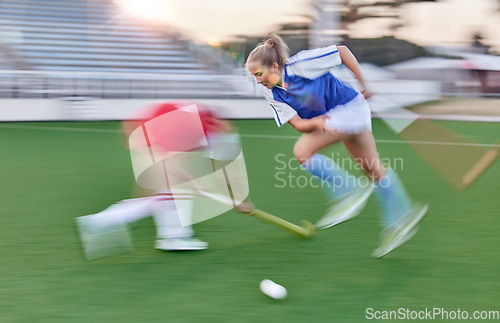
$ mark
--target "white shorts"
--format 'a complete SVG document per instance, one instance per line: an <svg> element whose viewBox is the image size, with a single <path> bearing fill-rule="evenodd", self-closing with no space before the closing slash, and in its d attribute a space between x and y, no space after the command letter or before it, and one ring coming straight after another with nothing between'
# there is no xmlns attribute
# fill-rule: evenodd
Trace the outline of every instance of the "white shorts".
<svg viewBox="0 0 500 323"><path fill-rule="evenodd" d="M357 134L361 133L367 129L372 130L371 119L371 112L367 102L362 94L358 94L355 98L343 105L339 105L327 112L326 115L329 118L325 121L328 128L345 134Z"/></svg>

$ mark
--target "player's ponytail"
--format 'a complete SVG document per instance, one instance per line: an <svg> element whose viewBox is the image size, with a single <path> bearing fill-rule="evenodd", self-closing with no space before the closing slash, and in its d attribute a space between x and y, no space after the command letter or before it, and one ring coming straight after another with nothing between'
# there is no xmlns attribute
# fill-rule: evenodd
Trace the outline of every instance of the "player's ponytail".
<svg viewBox="0 0 500 323"><path fill-rule="evenodd" d="M277 63L280 68L283 68L285 64L289 54L289 48L281 37L275 33L269 33L265 40L256 46L249 55L247 62L257 62L265 66L270 66L274 63Z"/></svg>

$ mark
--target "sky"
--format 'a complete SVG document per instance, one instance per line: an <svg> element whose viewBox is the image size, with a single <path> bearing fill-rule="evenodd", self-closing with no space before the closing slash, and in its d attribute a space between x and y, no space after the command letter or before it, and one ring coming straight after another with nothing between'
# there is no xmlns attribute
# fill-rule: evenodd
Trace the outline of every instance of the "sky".
<svg viewBox="0 0 500 323"><path fill-rule="evenodd" d="M165 22L179 29L193 38L213 44L226 40L235 35L263 35L276 29L281 24L289 22L304 21L303 15L311 16L314 12L311 4L313 0L203 0L139 0L140 6L130 10L136 15L150 3L158 20ZM482 32L485 42L495 47L496 52L500 53L500 13L498 0L440 0L436 3L417 3L404 6L402 13L406 25L397 32L397 37L423 45L464 45L472 39L472 33L477 30ZM351 37L376 37L387 34L385 27L391 22L384 19L367 19L350 27ZM154 15L146 10L144 14L150 19L155 19ZM130 3L138 0L115 0Z"/></svg>
<svg viewBox="0 0 500 323"><path fill-rule="evenodd" d="M116 3L121 3L130 15L147 17L148 20L166 23L199 40L212 41L224 41L235 35L261 35L275 29L280 24L284 22L301 20L297 17L305 14L310 15L314 12L310 4L311 0L251 0L247 1L239 0L115 0Z"/></svg>

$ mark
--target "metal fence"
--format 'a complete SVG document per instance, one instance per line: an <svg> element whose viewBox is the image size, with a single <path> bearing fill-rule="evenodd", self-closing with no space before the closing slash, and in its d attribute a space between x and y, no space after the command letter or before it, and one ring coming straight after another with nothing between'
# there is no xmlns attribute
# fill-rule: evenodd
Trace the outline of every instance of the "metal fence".
<svg viewBox="0 0 500 323"><path fill-rule="evenodd" d="M171 97L182 98L196 98L253 96L256 92L251 80L246 75L216 75L195 73L171 74L147 73L112 73L56 71L52 72L40 71L0 70L0 98L49 98L75 96L87 96L103 98L167 98Z"/></svg>
<svg viewBox="0 0 500 323"><path fill-rule="evenodd" d="M130 73L51 71L0 70L0 98L43 98L76 97L149 99L164 98L226 98L263 97L261 92L253 77L241 69L232 74L222 75L195 72L178 74L144 73ZM408 103L440 98L464 98L487 97L500 98L500 93L488 93L464 91L443 92L439 82L429 81L386 79L379 80L368 80L376 93L395 98L399 97L401 101ZM348 78L341 78L351 84L356 85L358 81Z"/></svg>

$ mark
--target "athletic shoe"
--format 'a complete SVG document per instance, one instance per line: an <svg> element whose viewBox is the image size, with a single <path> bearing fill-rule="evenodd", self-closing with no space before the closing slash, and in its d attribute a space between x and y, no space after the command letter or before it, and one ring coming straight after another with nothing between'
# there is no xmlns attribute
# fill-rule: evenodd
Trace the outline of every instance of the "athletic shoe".
<svg viewBox="0 0 500 323"><path fill-rule="evenodd" d="M77 228L85 256L89 260L93 260L113 256L124 253L131 252L133 249L132 241L127 229L126 225L116 225L111 227L98 229L98 231L92 224L92 215L75 218L76 222Z"/></svg>
<svg viewBox="0 0 500 323"><path fill-rule="evenodd" d="M75 218L76 223L78 232L79 234L80 240L82 244L86 244L91 238L94 231L91 225L90 224L89 216L83 216Z"/></svg>
<svg viewBox="0 0 500 323"><path fill-rule="evenodd" d="M428 211L428 205L414 204L411 209L409 214L399 219L392 225L381 232L381 242L379 247L372 252L372 256L376 258L382 257L403 244L414 236L418 230L418 224Z"/></svg>
<svg viewBox="0 0 500 323"><path fill-rule="evenodd" d="M187 238L183 239L160 239L156 240L155 247L156 249L167 250L181 251L198 250L203 250L208 248L208 243L195 238Z"/></svg>
<svg viewBox="0 0 500 323"><path fill-rule="evenodd" d="M351 219L357 216L362 211L374 189L374 185L369 185L368 187L355 190L344 195L339 199L336 202L329 210L325 216L316 223L316 228L321 229L326 229L333 226Z"/></svg>

